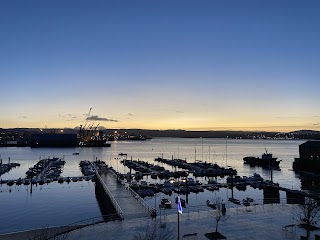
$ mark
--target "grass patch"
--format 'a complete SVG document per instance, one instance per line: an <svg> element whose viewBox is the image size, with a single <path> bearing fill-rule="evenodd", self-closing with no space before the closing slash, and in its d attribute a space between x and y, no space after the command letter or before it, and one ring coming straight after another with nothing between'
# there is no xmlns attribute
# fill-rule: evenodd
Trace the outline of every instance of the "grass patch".
<svg viewBox="0 0 320 240"><path fill-rule="evenodd" d="M319 230L320 228L316 226L304 224L299 224L298 226L301 228L303 228L307 230L312 231Z"/></svg>
<svg viewBox="0 0 320 240"><path fill-rule="evenodd" d="M218 232L213 232L209 233L206 233L205 235L208 239L215 240L222 239L226 239L226 237L220 233Z"/></svg>

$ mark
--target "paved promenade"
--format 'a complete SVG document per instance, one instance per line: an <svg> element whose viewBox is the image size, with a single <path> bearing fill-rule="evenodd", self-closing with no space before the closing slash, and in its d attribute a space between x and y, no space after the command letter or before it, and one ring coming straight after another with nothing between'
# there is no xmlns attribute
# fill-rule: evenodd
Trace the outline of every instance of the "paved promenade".
<svg viewBox="0 0 320 240"><path fill-rule="evenodd" d="M252 207L237 209L231 209L226 213L230 216L226 221L219 224L219 231L229 239L242 240L252 239L265 240L299 240L301 235L306 236L306 231L296 226L287 226L297 224L297 207L293 205L284 205L277 204L273 205L253 206ZM66 239L70 240L87 239L85 240L108 239L131 239L143 228L147 226L151 227L154 222L159 222L160 218L158 216L156 221L147 218L131 219L120 221L104 223L74 231L68 234ZM180 239L207 239L203 234L215 231L215 221L211 210L180 215ZM177 239L177 214L166 216L165 222L167 227L163 228L156 227L159 234L170 233L170 239ZM311 232L311 239L314 239L314 233L320 234L320 231ZM189 234L197 234L192 236L183 236Z"/></svg>

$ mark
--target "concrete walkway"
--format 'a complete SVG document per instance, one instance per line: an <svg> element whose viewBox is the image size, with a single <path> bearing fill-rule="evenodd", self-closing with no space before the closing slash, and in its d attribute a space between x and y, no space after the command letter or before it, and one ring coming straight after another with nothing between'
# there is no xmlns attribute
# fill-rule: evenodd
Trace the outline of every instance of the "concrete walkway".
<svg viewBox="0 0 320 240"><path fill-rule="evenodd" d="M231 209L227 211L228 219L224 222L220 222L218 231L229 239L242 240L252 239L267 240L299 240L301 235L306 236L305 230L295 226L287 226L297 224L297 219L298 207L294 205L282 205L276 204L274 205L252 206L252 207L237 209ZM69 233L66 237L67 240L73 240L84 239L88 240L107 239L132 239L143 228L149 227L152 228L152 224L161 222L158 216L156 221L147 218L131 219L121 221L105 223L80 229ZM207 239L203 234L215 231L215 222L212 210L197 212L180 215L180 239ZM169 234L171 236L167 239L177 239L177 214L166 216L165 221L166 228L156 228L159 235L163 234L161 238L164 239L163 235ZM311 232L311 239L314 239L314 234L320 231ZM196 235L182 237L189 234L196 234ZM162 224L164 220L162 215Z"/></svg>
<svg viewBox="0 0 320 240"><path fill-rule="evenodd" d="M146 209L142 206L122 184L118 182L114 176L109 173L104 173L100 175L102 180L103 180L112 195L120 207L123 213L122 217L125 219L136 218L144 217L148 217L148 213Z"/></svg>

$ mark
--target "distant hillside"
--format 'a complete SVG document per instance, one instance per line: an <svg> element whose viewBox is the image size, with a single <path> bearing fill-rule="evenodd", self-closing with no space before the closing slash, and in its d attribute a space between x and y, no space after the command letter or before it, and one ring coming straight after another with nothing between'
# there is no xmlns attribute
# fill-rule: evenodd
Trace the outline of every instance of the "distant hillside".
<svg viewBox="0 0 320 240"><path fill-rule="evenodd" d="M310 130L301 130L297 131L291 132L292 136L293 134L295 138L304 139L311 139L320 140L320 131Z"/></svg>
<svg viewBox="0 0 320 240"><path fill-rule="evenodd" d="M123 134L125 133L131 135L143 135L153 137L167 137L190 138L227 138L225 137L232 138L257 138L261 137L266 138L272 138L277 136L278 132L265 132L261 131L261 132L231 131L197 131L175 130L155 130L135 129L110 129L103 131L108 134L113 134L115 130L119 134Z"/></svg>
<svg viewBox="0 0 320 240"><path fill-rule="evenodd" d="M291 132L293 134L320 134L320 131L310 130L300 130Z"/></svg>
<svg viewBox="0 0 320 240"><path fill-rule="evenodd" d="M320 131L310 130L302 130L286 133L275 132L255 131L197 131L175 130L159 130L137 129L103 129L102 132L110 137L115 135L122 136L137 136L142 135L150 138L165 137L188 138L226 138L226 137L234 139L238 138L245 139L311 139L320 140ZM51 129L23 128L16 128L11 129L0 129L1 134L0 141L21 140L28 141L33 133L53 133L68 134L72 133L76 134L80 132L78 128L70 129L72 128L56 129Z"/></svg>

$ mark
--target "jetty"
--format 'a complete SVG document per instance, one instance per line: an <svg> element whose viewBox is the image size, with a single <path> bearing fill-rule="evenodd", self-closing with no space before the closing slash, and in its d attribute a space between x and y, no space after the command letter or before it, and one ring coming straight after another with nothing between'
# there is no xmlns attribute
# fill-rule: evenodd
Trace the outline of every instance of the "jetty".
<svg viewBox="0 0 320 240"><path fill-rule="evenodd" d="M3 164L2 162L2 158L1 160L0 165L0 177L3 173L4 174L8 172L13 168L21 166L20 165L20 163L12 163L8 162L7 164Z"/></svg>
<svg viewBox="0 0 320 240"><path fill-rule="evenodd" d="M103 199L105 199L107 204L112 204L116 213L118 214L120 219L128 219L146 217L156 217L156 210L148 205L135 191L130 188L129 184L125 183L119 179L117 174L113 169L105 167L101 169L97 169L96 174L97 178L98 194L104 196Z"/></svg>

